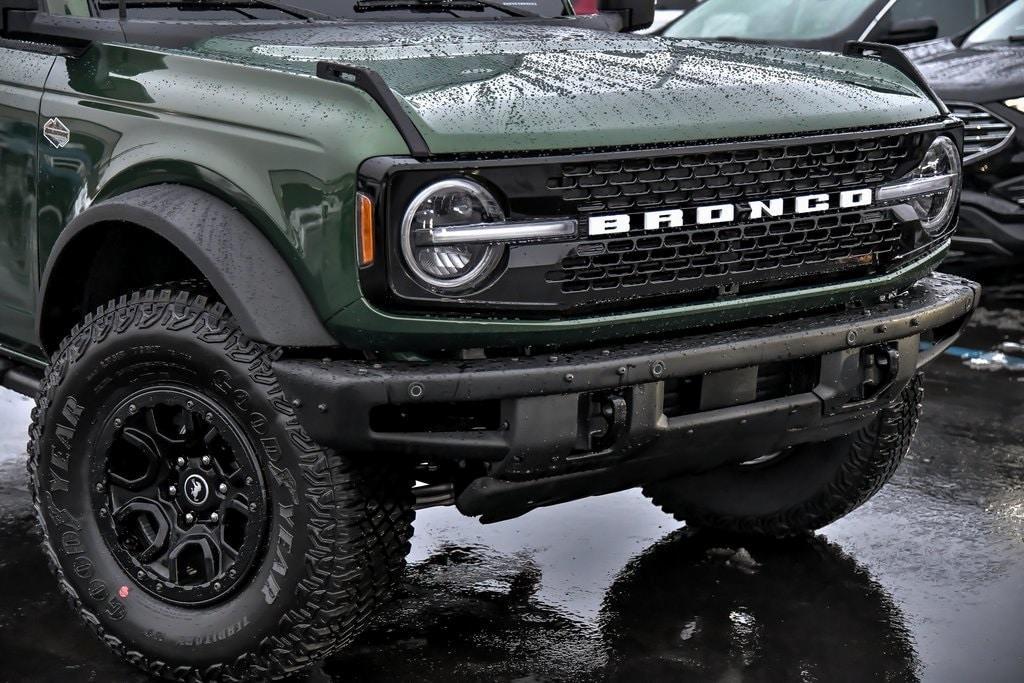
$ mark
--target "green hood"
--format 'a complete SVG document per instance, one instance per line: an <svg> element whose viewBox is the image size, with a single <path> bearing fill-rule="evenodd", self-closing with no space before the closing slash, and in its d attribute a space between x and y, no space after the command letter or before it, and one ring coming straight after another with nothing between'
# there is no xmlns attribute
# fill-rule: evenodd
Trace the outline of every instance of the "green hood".
<svg viewBox="0 0 1024 683"><path fill-rule="evenodd" d="M365 66L379 73L395 93L433 152L444 153L584 148L701 141L885 126L933 118L940 112L906 76L886 64L818 52L749 45L681 41L576 28L567 19L566 26L535 25L518 22L359 22L241 34L208 40L191 51L198 56L311 74L318 60Z"/></svg>

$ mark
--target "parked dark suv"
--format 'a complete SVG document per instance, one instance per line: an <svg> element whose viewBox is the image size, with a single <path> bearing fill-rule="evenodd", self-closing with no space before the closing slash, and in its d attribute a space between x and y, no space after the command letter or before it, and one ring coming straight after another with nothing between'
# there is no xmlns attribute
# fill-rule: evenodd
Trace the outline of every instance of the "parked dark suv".
<svg viewBox="0 0 1024 683"><path fill-rule="evenodd" d="M991 12L1006 4L1007 0L844 0L838 1L804 0L708 0L661 31L665 37L711 39L729 38L840 52L848 40L863 40L900 45L958 34L974 25Z"/></svg>
<svg viewBox="0 0 1024 683"><path fill-rule="evenodd" d="M1024 0L1017 0L973 30L955 38L927 43L909 48L908 54L954 113L965 122L965 169L960 231L955 240L959 249L1003 256L1024 256Z"/></svg>

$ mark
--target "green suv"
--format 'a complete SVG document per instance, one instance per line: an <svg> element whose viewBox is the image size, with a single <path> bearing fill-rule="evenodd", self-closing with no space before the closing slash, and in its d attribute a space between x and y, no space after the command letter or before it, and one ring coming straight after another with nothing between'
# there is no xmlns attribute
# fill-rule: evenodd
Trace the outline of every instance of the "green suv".
<svg viewBox="0 0 1024 683"><path fill-rule="evenodd" d="M246 680L287 677L354 640L403 570L415 509L444 504L489 523L573 499L637 487L675 518L703 528L780 537L816 530L854 509L882 487L909 447L923 400L919 370L952 343L978 302L977 285L932 272L947 250L957 218L963 131L900 53L880 45L851 44L843 55L726 43L679 42L631 34L654 16L651 0L606 0L597 16L576 17L569 4L453 0L0 0L0 384L35 397L28 466L45 548L61 589L103 642L153 675L180 680Z"/></svg>

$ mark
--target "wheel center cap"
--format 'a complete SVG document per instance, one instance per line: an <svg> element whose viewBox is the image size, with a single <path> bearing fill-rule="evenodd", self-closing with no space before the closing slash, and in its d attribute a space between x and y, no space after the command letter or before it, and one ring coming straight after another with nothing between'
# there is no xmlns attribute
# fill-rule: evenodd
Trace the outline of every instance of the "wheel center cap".
<svg viewBox="0 0 1024 683"><path fill-rule="evenodd" d="M201 476L197 474L191 474L184 480L183 493L186 499L192 506L201 506L208 500L210 491L207 481Z"/></svg>

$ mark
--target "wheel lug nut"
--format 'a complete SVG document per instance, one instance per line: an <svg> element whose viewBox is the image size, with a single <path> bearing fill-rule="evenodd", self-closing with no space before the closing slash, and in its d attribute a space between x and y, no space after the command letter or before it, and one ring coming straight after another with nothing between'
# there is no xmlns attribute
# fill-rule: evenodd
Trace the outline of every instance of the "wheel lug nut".
<svg viewBox="0 0 1024 683"><path fill-rule="evenodd" d="M222 587L220 582L215 582L213 586L214 590L219 591L220 591Z"/></svg>
<svg viewBox="0 0 1024 683"><path fill-rule="evenodd" d="M103 483L98 483L95 488L97 492L102 493L104 492L105 488L105 487Z"/></svg>
<svg viewBox="0 0 1024 683"><path fill-rule="evenodd" d="M120 428L123 424L123 420L120 418L115 418L113 422L115 428Z"/></svg>
<svg viewBox="0 0 1024 683"><path fill-rule="evenodd" d="M207 466L211 465L211 460L210 456L206 455L203 455L201 459L202 465Z"/></svg>
<svg viewBox="0 0 1024 683"><path fill-rule="evenodd" d="M231 569L229 572L229 576L234 579L237 575L237 573L235 569Z"/></svg>
<svg viewBox="0 0 1024 683"><path fill-rule="evenodd" d="M218 513L217 512L213 512L210 516L211 521L215 523L219 521L220 518Z"/></svg>
<svg viewBox="0 0 1024 683"><path fill-rule="evenodd" d="M228 488L227 484L223 483L221 483L218 487L219 492L222 494L226 494L228 490Z"/></svg>
<svg viewBox="0 0 1024 683"><path fill-rule="evenodd" d="M253 512L255 512L257 509L257 504L255 503L251 503L249 506L249 510Z"/></svg>
<svg viewBox="0 0 1024 683"><path fill-rule="evenodd" d="M190 400L189 399L186 403L186 408L190 410L194 407L194 401Z"/></svg>
<svg viewBox="0 0 1024 683"><path fill-rule="evenodd" d="M252 485L254 480L253 479L252 477L247 477L245 481L246 486L250 486Z"/></svg>
<svg viewBox="0 0 1024 683"><path fill-rule="evenodd" d="M129 404L128 410L129 414L133 415L137 413L137 407L135 404L131 404L130 406Z"/></svg>
<svg viewBox="0 0 1024 683"><path fill-rule="evenodd" d="M184 467L186 464L186 459L182 457L178 457L176 461L178 467Z"/></svg>
<svg viewBox="0 0 1024 683"><path fill-rule="evenodd" d="M145 574L142 570L139 570L136 575L139 580L140 578L140 580L144 578Z"/></svg>
<svg viewBox="0 0 1024 683"><path fill-rule="evenodd" d="M195 518L193 514L191 513L186 513L185 518L186 523L191 524L194 522Z"/></svg>
<svg viewBox="0 0 1024 683"><path fill-rule="evenodd" d="M212 412L207 412L205 415L205 419L207 422L211 422L213 420L213 416Z"/></svg>
<svg viewBox="0 0 1024 683"><path fill-rule="evenodd" d="M170 496L176 496L177 492L177 487L173 485L169 487L168 492Z"/></svg>

